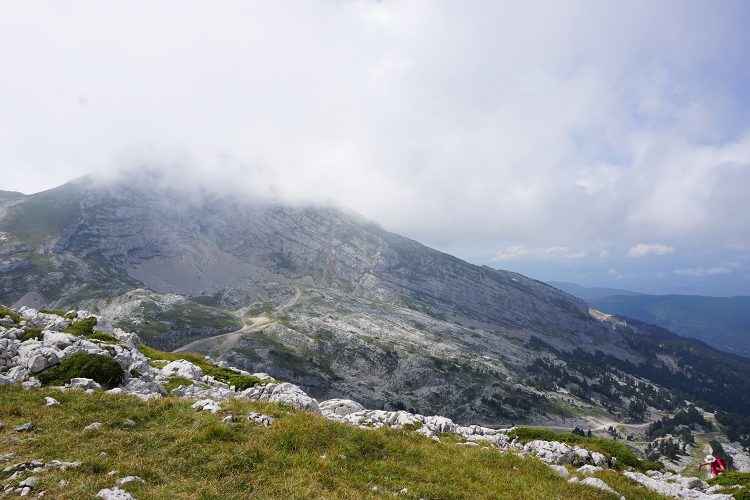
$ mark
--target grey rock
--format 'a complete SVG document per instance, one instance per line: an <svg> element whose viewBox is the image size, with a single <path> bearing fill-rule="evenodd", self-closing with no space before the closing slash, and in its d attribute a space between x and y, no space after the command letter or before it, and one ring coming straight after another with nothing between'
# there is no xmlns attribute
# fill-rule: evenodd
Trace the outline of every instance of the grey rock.
<svg viewBox="0 0 750 500"><path fill-rule="evenodd" d="M16 433L17 432L29 432L33 430L34 426L32 422L27 422L15 428Z"/></svg>
<svg viewBox="0 0 750 500"><path fill-rule="evenodd" d="M99 430L103 427L103 423L99 422L94 422L84 427L83 431L94 431Z"/></svg>
<svg viewBox="0 0 750 500"><path fill-rule="evenodd" d="M50 397L45 397L45 406L59 406L60 404L60 402L54 398Z"/></svg>
<svg viewBox="0 0 750 500"><path fill-rule="evenodd" d="M39 481L39 477L35 476L29 476L29 477L22 481L19 485L21 487L28 487L33 489L37 486Z"/></svg>
<svg viewBox="0 0 750 500"><path fill-rule="evenodd" d="M577 469L578 474L590 475L603 470L603 468L588 464L586 464Z"/></svg>
<svg viewBox="0 0 750 500"><path fill-rule="evenodd" d="M586 485L592 487L615 494L618 493L608 485L601 479L592 477L588 477L581 480L579 484Z"/></svg>
<svg viewBox="0 0 750 500"><path fill-rule="evenodd" d="M549 464L548 467L552 470L558 475L563 478L566 478L570 476L570 474L567 468L561 465L553 464Z"/></svg>
<svg viewBox="0 0 750 500"><path fill-rule="evenodd" d="M333 414L334 415L343 417L349 414L365 410L364 406L354 401L346 399L332 399L319 403L319 407L323 415Z"/></svg>
<svg viewBox="0 0 750 500"><path fill-rule="evenodd" d="M252 412L247 417L248 421L260 424L265 427L269 427L274 423L274 418L270 416L254 412Z"/></svg>
<svg viewBox="0 0 750 500"><path fill-rule="evenodd" d="M209 399L200 400L195 402L192 406L192 408L198 411L208 411L212 413L216 413L221 410L220 406L216 401Z"/></svg>
<svg viewBox="0 0 750 500"><path fill-rule="evenodd" d="M100 498L103 500L136 500L129 492L118 487L112 487L114 488L102 489L97 493L96 497Z"/></svg>
<svg viewBox="0 0 750 500"><path fill-rule="evenodd" d="M101 389L101 385L92 379L86 378L72 378L67 386L74 389L80 389L85 390L92 389L96 390Z"/></svg>
<svg viewBox="0 0 750 500"><path fill-rule="evenodd" d="M136 483L145 484L145 481L141 478L137 476L127 476L118 480L117 483L119 485L124 485L135 482Z"/></svg>

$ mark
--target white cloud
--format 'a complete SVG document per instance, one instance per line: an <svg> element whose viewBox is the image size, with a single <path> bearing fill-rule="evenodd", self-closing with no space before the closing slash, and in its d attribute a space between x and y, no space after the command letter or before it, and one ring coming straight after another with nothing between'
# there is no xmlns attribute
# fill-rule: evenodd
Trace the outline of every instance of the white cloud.
<svg viewBox="0 0 750 500"><path fill-rule="evenodd" d="M673 272L678 275L684 276L701 277L732 274L740 265L738 262L729 262L721 265L706 268L701 266L697 267L681 269L675 269Z"/></svg>
<svg viewBox="0 0 750 500"><path fill-rule="evenodd" d="M678 248L731 242L750 231L750 137L747 89L750 10L743 1L709 2L626 0L598 3L587 0L510 2L411 1L405 2L347 1L265 2L134 1L115 4L72 0L65 2L0 2L0 189L41 190L94 170L105 171L132 164L177 165L182 177L228 189L273 194L287 200L334 200L430 246L467 249L460 256L522 243L528 256L538 259L570 258L577 248L621 250L634 242L667 241Z"/></svg>
<svg viewBox="0 0 750 500"><path fill-rule="evenodd" d="M661 256L671 254L675 252L675 248L659 243L638 243L630 248L628 255L631 257L642 257L650 255Z"/></svg>
<svg viewBox="0 0 750 500"><path fill-rule="evenodd" d="M568 259L582 258L586 256L586 251L573 249L566 247L529 248L522 245L513 245L496 253L492 260L496 261L509 260L522 260L520 259L533 260Z"/></svg>

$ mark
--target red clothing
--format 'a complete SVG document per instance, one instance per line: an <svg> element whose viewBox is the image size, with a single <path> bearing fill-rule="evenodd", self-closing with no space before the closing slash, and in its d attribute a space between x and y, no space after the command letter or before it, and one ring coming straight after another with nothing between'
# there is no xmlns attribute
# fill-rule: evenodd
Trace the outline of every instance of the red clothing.
<svg viewBox="0 0 750 500"><path fill-rule="evenodd" d="M712 474L715 475L725 472L725 467L726 467L725 463L721 459L717 457L715 461L710 463L711 471ZM720 468L724 468L724 470L720 470Z"/></svg>

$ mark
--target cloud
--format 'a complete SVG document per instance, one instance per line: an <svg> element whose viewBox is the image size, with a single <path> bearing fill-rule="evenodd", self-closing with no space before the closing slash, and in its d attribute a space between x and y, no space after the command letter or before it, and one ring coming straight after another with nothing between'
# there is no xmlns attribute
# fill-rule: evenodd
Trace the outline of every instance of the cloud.
<svg viewBox="0 0 750 500"><path fill-rule="evenodd" d="M706 268L701 266L697 267L682 269L675 269L673 272L678 275L696 277L701 277L732 274L740 265L738 262L730 262L720 265Z"/></svg>
<svg viewBox="0 0 750 500"><path fill-rule="evenodd" d="M195 0L133 1L112 5L81 0L64 2L3 2L0 7L0 163L3 172L0 188L30 192L53 187L82 174L137 165L176 168L182 178L219 190L240 190L251 196L266 194L288 201L333 201L374 219L389 229L467 258L522 243L526 249L627 249L632 242L665 241L679 248L727 244L750 232L750 209L745 187L750 185L750 109L746 89L750 74L750 10L742 0L715 3L669 0L478 2L421 1L399 2L356 1L254 2L227 1L215 5Z"/></svg>
<svg viewBox="0 0 750 500"><path fill-rule="evenodd" d="M527 248L523 245L513 245L496 253L493 259L494 261L527 259L528 260L570 259L581 258L586 256L586 251L573 249L565 247L531 248Z"/></svg>
<svg viewBox="0 0 750 500"><path fill-rule="evenodd" d="M650 255L661 256L671 254L675 252L675 248L659 243L638 243L629 249L628 256L637 258Z"/></svg>

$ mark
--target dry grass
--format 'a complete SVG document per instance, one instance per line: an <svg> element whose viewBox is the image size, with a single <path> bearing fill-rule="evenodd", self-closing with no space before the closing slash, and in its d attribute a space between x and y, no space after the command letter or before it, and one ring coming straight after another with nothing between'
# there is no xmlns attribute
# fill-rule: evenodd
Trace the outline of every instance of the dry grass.
<svg viewBox="0 0 750 500"><path fill-rule="evenodd" d="M137 475L147 484L125 486L139 499L347 498L391 497L406 487L404 498L611 499L619 497L579 485L569 484L535 459L522 459L512 454L436 442L412 433L393 430L360 430L274 404L248 403L234 400L222 403L225 412L215 415L196 412L190 408L191 401L171 397L145 403L132 396L62 392L47 388L23 392L19 387L0 388L0 422L6 424L0 435L3 453L15 452L13 463L29 459L83 461L82 468L36 474L42 478L37 490L46 490L49 498L72 499L89 498L102 488L114 486L116 479L106 474L115 469L120 476ZM628 498L660 498L611 471L600 476ZM243 418L252 410L276 416L275 424L269 428L249 423ZM31 420L37 429L29 434L15 433L14 427ZM225 425L220 419L229 412L241 418L239 423ZM105 424L101 430L84 432L83 428L96 420ZM44 407L44 395L59 399L61 406ZM0 485L9 483L6 473L0 476ZM62 478L70 482L64 489L57 485ZM14 437L25 439L22 443L11 443ZM136 426L125 425L128 418L136 422Z"/></svg>

